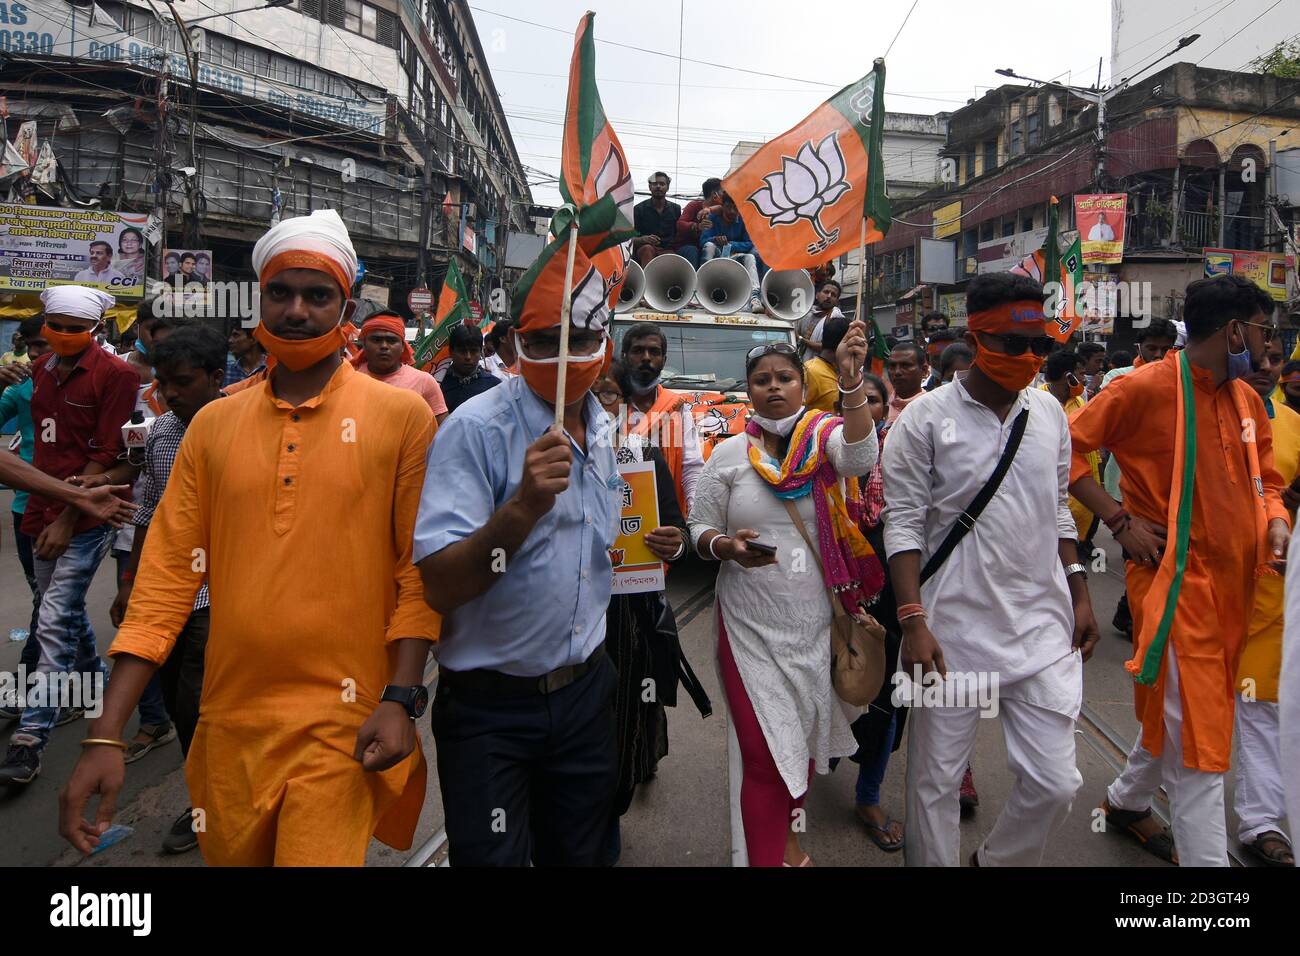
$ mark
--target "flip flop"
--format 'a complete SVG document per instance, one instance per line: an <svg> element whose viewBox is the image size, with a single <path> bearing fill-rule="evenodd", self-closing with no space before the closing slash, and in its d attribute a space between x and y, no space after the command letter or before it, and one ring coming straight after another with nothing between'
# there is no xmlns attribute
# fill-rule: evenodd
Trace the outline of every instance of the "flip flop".
<svg viewBox="0 0 1300 956"><path fill-rule="evenodd" d="M895 822L891 817L887 817L884 826L878 827L863 820L862 821L868 832L868 836L877 847L884 852L889 853L897 852L904 849L905 837L900 836L897 843L889 842L891 836L889 827Z"/></svg>
<svg viewBox="0 0 1300 956"><path fill-rule="evenodd" d="M797 868L812 867L813 865L812 861L809 855L805 854L803 860L799 863ZM783 862L781 867L796 868L787 862Z"/></svg>
<svg viewBox="0 0 1300 956"><path fill-rule="evenodd" d="M1282 832L1274 830L1268 830L1258 835L1253 842L1242 844L1249 850L1266 866L1277 867L1295 867L1294 854L1290 843ZM1269 844L1274 848L1270 851L1265 850L1261 844Z"/></svg>
<svg viewBox="0 0 1300 956"><path fill-rule="evenodd" d="M1173 839L1166 829L1147 837L1137 829L1137 824L1152 816L1151 808L1140 811L1129 811L1112 808L1106 800L1101 807L1108 825L1108 830L1112 827L1131 836L1148 852L1160 859L1178 866L1178 855Z"/></svg>

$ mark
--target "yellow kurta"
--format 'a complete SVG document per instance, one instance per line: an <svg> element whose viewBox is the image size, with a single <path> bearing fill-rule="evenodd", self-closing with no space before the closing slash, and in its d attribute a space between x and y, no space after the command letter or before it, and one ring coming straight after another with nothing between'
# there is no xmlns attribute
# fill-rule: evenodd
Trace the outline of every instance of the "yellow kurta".
<svg viewBox="0 0 1300 956"><path fill-rule="evenodd" d="M1265 576L1256 580L1254 605L1247 629L1246 643L1238 669L1237 676L1239 691L1248 689L1247 680L1253 681L1252 692L1256 700L1277 702L1280 678L1285 579L1280 576ZM1286 485L1292 484L1300 470L1300 415L1274 398L1273 402L1274 416L1270 423L1272 428L1274 464Z"/></svg>
<svg viewBox="0 0 1300 956"><path fill-rule="evenodd" d="M126 618L109 652L164 662L188 616L205 568L211 594L211 620L199 721L186 768L192 802L206 817L198 842L211 865L361 865L371 834L399 849L409 848L426 787L426 766L420 750L382 774L366 772L352 756L359 728L374 710L393 670L392 641L404 638L437 639L440 618L424 603L419 573L412 563L412 538L428 448L436 427L428 406L417 394L374 381L343 362L320 395L296 408L273 397L269 382L212 403L198 413L182 442L161 503L152 521Z"/></svg>

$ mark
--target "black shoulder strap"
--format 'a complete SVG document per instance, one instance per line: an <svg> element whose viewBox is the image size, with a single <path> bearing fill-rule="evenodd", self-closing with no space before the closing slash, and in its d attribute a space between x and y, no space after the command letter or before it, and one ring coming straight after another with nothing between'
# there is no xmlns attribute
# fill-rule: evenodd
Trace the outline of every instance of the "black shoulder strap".
<svg viewBox="0 0 1300 956"><path fill-rule="evenodd" d="M992 474L950 530L938 549L931 556L920 574L920 584L924 584L939 569L961 540L973 527L975 522L999 488L1015 456L1026 428L1029 409L1025 408L1019 414L1014 422L1004 450Z"/></svg>

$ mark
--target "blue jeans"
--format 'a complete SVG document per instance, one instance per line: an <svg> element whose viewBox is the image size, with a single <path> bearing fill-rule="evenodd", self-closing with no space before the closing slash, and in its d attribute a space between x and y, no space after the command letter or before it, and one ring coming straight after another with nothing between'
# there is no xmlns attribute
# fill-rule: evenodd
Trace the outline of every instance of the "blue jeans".
<svg viewBox="0 0 1300 956"><path fill-rule="evenodd" d="M879 790L889 762L897 721L897 711L893 711L887 731L881 736L882 742L877 752L869 759L864 758L860 764L856 787L856 805L861 806L876 806L880 803Z"/></svg>
<svg viewBox="0 0 1300 956"><path fill-rule="evenodd" d="M683 245L674 251L684 258L691 264L693 268L698 268L699 262L700 248L696 245Z"/></svg>
<svg viewBox="0 0 1300 956"><path fill-rule="evenodd" d="M112 529L105 525L75 535L64 554L52 561L36 557L34 563L37 583L42 595L38 624L40 655L37 670L44 674L82 672L82 700L65 702L47 701L52 706L26 707L12 742L44 749L61 703L88 704L89 681L98 673L106 687L108 669L98 655L96 638L86 612L86 594L100 563L110 548Z"/></svg>
<svg viewBox="0 0 1300 956"><path fill-rule="evenodd" d="M34 672L39 661L39 646L37 636L37 627L40 593L35 576L34 561L34 539L21 531L22 513L13 512L13 527L16 551L26 579L33 596L32 612L29 627L29 633L20 656L20 664L25 665L28 673Z"/></svg>

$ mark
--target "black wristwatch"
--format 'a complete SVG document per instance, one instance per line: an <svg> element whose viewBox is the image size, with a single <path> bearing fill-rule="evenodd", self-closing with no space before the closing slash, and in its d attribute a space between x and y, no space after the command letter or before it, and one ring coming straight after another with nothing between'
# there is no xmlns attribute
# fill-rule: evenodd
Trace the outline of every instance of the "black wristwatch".
<svg viewBox="0 0 1300 956"><path fill-rule="evenodd" d="M386 685L381 698L381 702L395 702L404 707L411 719L416 719L423 715L428 705L429 696L427 688L422 685L410 686L404 686Z"/></svg>

